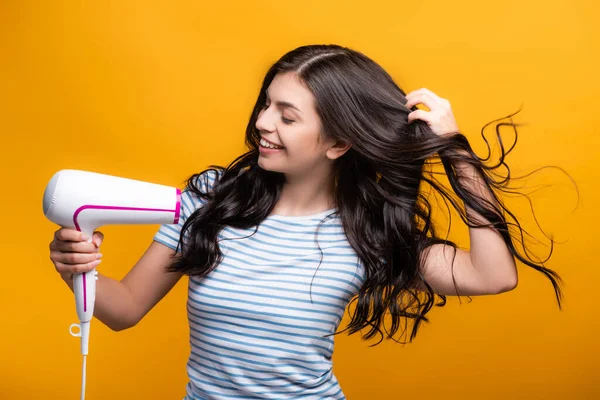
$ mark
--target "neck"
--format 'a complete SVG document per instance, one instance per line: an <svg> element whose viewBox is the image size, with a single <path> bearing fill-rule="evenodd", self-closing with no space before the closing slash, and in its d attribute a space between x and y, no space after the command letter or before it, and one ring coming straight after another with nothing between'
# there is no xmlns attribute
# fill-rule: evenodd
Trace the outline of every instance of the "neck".
<svg viewBox="0 0 600 400"><path fill-rule="evenodd" d="M326 211L335 207L334 200L333 183L333 177L329 174L317 174L311 175L307 174L303 176L292 176L286 175L286 180L283 187L281 195L273 211L273 214L288 216L298 216L311 215Z"/></svg>

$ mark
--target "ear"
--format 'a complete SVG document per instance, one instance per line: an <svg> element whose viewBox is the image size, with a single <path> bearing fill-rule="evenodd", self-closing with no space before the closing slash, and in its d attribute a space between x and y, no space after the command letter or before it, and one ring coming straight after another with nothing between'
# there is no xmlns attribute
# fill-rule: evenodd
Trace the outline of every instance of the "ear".
<svg viewBox="0 0 600 400"><path fill-rule="evenodd" d="M346 153L351 147L351 145L349 142L338 140L327 150L326 155L330 160L334 160L340 157Z"/></svg>

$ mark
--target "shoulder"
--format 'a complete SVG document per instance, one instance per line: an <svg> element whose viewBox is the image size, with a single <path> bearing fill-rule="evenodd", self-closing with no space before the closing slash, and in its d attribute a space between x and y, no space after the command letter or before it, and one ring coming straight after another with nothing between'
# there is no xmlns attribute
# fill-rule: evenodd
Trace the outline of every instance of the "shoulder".
<svg viewBox="0 0 600 400"><path fill-rule="evenodd" d="M193 175L188 181L186 188L186 190L196 191L200 191L206 193L211 192L220 179L223 175L224 171L221 169L214 168L210 168L198 173Z"/></svg>
<svg viewBox="0 0 600 400"><path fill-rule="evenodd" d="M189 215L196 209L205 204L210 198L214 188L223 174L223 170L215 168L210 168L201 172L191 175L187 180L184 188L181 193L181 199L184 209Z"/></svg>

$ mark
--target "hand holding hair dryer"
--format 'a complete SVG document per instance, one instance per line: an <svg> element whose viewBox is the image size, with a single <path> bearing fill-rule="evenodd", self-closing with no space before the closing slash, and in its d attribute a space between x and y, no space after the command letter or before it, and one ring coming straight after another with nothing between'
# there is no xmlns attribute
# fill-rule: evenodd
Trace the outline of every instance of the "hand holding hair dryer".
<svg viewBox="0 0 600 400"><path fill-rule="evenodd" d="M113 224L178 224L181 204L181 193L178 188L91 172L67 169L57 172L48 183L43 196L43 210L46 217L51 221L63 227L75 229L86 234L91 242L93 233L99 226ZM94 310L97 274L95 267L87 273L74 274L73 287L79 324L72 324L70 330L72 335L81 337L81 352L84 356L84 375L85 373L85 357L88 353L90 324ZM73 327L79 327L79 332L74 332Z"/></svg>

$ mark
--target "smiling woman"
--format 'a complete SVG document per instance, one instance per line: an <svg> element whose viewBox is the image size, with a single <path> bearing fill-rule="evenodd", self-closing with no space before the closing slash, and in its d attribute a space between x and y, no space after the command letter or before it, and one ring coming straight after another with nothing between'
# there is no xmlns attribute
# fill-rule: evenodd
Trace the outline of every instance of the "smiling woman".
<svg viewBox="0 0 600 400"><path fill-rule="evenodd" d="M517 251L508 227L522 231L518 222L497 197L508 181L494 179L498 169L504 167L504 150L497 165L488 165L473 152L465 136L459 133L449 102L424 88L407 95L380 66L361 53L337 45L302 46L283 56L266 75L246 131L246 142L250 150L226 168L216 167L190 177L188 185L193 211L177 232L166 242L167 227L156 238L176 248L182 252L170 270L195 276L191 296L213 311L193 313L191 321L203 325L191 337L199 351L191 356L191 392L203 395L215 389L216 381L210 383L198 357L209 357L220 369L223 379L245 370L245 362L237 362L250 354L254 363L282 358L289 361L259 368L260 376L245 376L249 383L218 385L222 394L247 393L248 385L284 399L297 393L318 398L320 393L334 398L344 397L331 371L330 347L347 302L356 302L356 309L346 330L353 334L367 327L365 338L395 336L402 326L402 319L414 321L410 340L435 302L435 296L499 294L517 287L516 259L548 276L560 301L559 275ZM470 228L471 251L464 251L436 235L431 219L432 206L419 187L426 182L451 202ZM454 192L447 190L425 166L437 161L443 165ZM228 351L224 355L215 336L233 322L239 333L221 338ZM219 295L235 287L234 298L226 301ZM220 316L209 325L201 323L215 311ZM281 385L277 377L288 376L295 384ZM221 315L223 306L235 314L232 320ZM293 347L279 347L283 338L292 339ZM264 350L278 347L277 354L269 357ZM416 104L425 104L431 111L417 110ZM267 331L275 331L285 336L269 337ZM258 306L249 310L238 301ZM385 326L385 318L391 317L391 326ZM298 336L303 331L308 342ZM309 275L294 275L305 270Z"/></svg>
<svg viewBox="0 0 600 400"><path fill-rule="evenodd" d="M379 65L360 52L337 45L302 46L282 56L266 74L245 133L249 150L226 167L215 166L190 176L182 196L182 212L178 226L162 225L150 249L121 283L102 276L98 283L98 317L115 330L134 326L183 275L189 275L188 312L192 350L188 362L187 399L247 398L252 399L341 399L346 398L332 370L333 339L348 304L356 305L346 332L355 333L366 329L365 338L393 338L408 331L402 324L412 322L411 341L439 296L443 306L446 295L493 295L514 289L518 283L515 259L547 276L560 303L559 275L516 249L511 229L523 234L520 224L499 198L510 177L499 178L497 170L506 166L504 146L499 161L492 166L475 154L465 136L460 133L449 102L425 88L406 94ZM452 204L469 228L471 251L459 250L454 243L437 235L432 219L432 207L421 187L426 183ZM65 238L77 233L61 231L51 246L58 272L66 273L82 266L71 264L65 252L74 248ZM452 187L445 188L428 167L440 162ZM426 105L429 111L416 109L417 104ZM514 127L512 122L496 122Z"/></svg>

